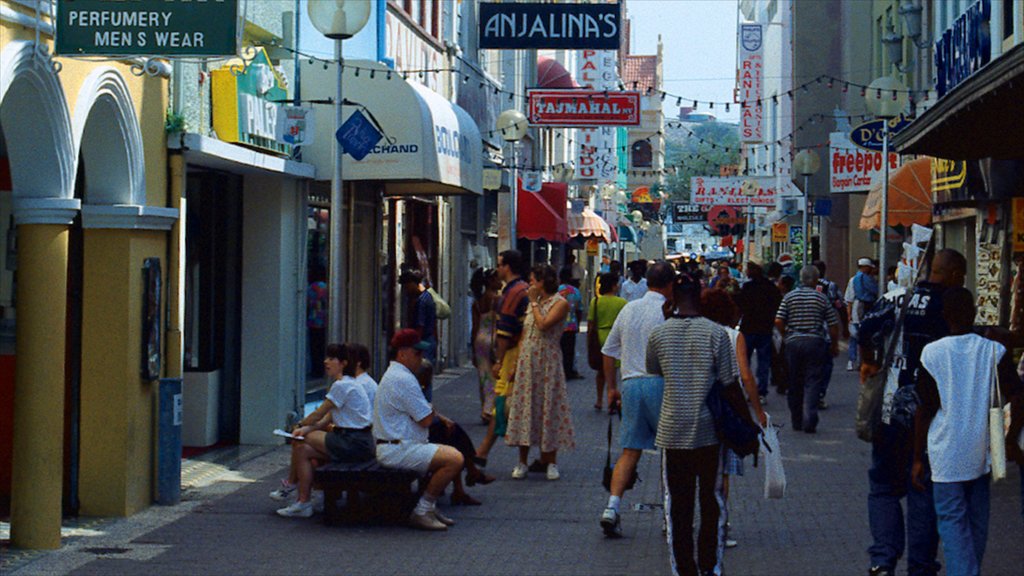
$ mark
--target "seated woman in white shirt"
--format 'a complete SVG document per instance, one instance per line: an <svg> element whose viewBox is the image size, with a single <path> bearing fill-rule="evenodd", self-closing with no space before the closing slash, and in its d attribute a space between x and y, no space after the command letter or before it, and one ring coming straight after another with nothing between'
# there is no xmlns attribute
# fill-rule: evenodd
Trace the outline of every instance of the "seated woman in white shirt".
<svg viewBox="0 0 1024 576"><path fill-rule="evenodd" d="M298 494L296 502L276 512L284 517L310 517L313 512L311 493L315 461L362 462L375 458L375 445L371 430L373 406L365 386L355 376L362 376L366 369L356 372L362 364L352 345L329 344L326 349L324 364L326 377L334 381L324 401L315 411L300 421L292 433L296 436L302 436L304 440L292 442L291 466L288 480L282 483L282 488L271 493L273 500L284 500L297 488Z"/></svg>

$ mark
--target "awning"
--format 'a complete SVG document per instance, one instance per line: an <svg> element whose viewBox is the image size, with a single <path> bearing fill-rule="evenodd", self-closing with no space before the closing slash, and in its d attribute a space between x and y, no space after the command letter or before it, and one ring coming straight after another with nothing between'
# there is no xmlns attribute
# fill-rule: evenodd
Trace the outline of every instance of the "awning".
<svg viewBox="0 0 1024 576"><path fill-rule="evenodd" d="M347 60L343 78L343 93L345 100L357 105L344 106L344 121L363 106L370 114L363 113L371 122L376 118L385 136L360 162L343 153L342 173L345 181L379 181L388 195L406 194L427 195L470 193L482 194L483 147L479 129L468 113L425 86L404 80L401 74L373 61ZM303 149L304 160L316 164L319 178L328 178L332 173L331 155L336 130L333 106L314 106L317 131L315 143ZM324 70L322 64L307 65L303 62L302 76L304 93L326 98L335 94L337 69Z"/></svg>
<svg viewBox="0 0 1024 576"><path fill-rule="evenodd" d="M569 214L568 221L569 237L579 237L585 239L596 239L606 243L612 242L613 235L607 222L595 213L589 207L585 207L581 214Z"/></svg>
<svg viewBox="0 0 1024 576"><path fill-rule="evenodd" d="M568 239L568 230L565 216L568 185L564 183L543 183L540 193L526 192L520 187L517 198L517 216L516 231L518 237L533 240L546 240L552 242L565 243Z"/></svg>
<svg viewBox="0 0 1024 576"><path fill-rule="evenodd" d="M259 174L274 173L296 178L314 178L325 174L313 165L276 156L195 133L185 132L167 136L167 145L169 149L183 151L184 157L190 165L210 168L238 174ZM326 174L331 175L331 170L328 166Z"/></svg>
<svg viewBox="0 0 1024 576"><path fill-rule="evenodd" d="M555 59L543 56L539 56L537 66L537 77L538 87L548 89L570 89L579 87L568 70L560 63Z"/></svg>
<svg viewBox="0 0 1024 576"><path fill-rule="evenodd" d="M903 154L924 154L936 157L961 160L985 158L1024 158L1024 115L1021 111L1021 104L1024 100L1024 44L1018 44L955 87L892 139L893 147Z"/></svg>
<svg viewBox="0 0 1024 576"><path fill-rule="evenodd" d="M931 158L918 158L900 167L889 178L888 210L888 226L909 226L913 224L927 225L931 223L932 211L931 180ZM880 221L883 182L877 182L869 193L861 217L859 227L864 230L879 229Z"/></svg>

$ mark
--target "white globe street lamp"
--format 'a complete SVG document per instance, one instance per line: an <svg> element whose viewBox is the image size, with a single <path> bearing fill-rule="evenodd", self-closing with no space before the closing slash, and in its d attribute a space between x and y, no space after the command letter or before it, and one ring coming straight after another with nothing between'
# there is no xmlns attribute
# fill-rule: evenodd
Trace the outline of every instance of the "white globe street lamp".
<svg viewBox="0 0 1024 576"><path fill-rule="evenodd" d="M523 113L515 109L510 109L502 112L496 120L496 128L504 141L510 144L511 150L510 154L512 166L510 189L511 197L510 236L511 249L515 249L517 245L517 216L518 194L518 176L517 143L526 135L528 127L527 120Z"/></svg>
<svg viewBox="0 0 1024 576"><path fill-rule="evenodd" d="M337 139L333 139L333 174L331 186L330 233L329 252L330 265L329 276L329 301L328 336L330 342L341 342L345 340L342 328L343 320L347 306L343 287L346 283L347 253L343 246L347 234L346 221L341 211L344 202L341 147ZM342 106L342 40L351 38L365 26L370 16L371 0L307 0L307 13L313 26L327 37L335 40L335 58L338 64L337 70L334 129L340 127L343 121Z"/></svg>
<svg viewBox="0 0 1024 576"><path fill-rule="evenodd" d="M886 267L887 263L886 250L888 219L889 171L889 151L888 147L889 133L889 120L900 115L906 107L908 100L908 93L906 87L896 78L886 76L874 80L868 87L865 93L865 103L868 110L871 114L882 120L882 133L883 139L882 158L884 170L879 229L879 295L884 294L886 290Z"/></svg>
<svg viewBox="0 0 1024 576"><path fill-rule="evenodd" d="M808 227L810 206L810 200L809 177L817 173L821 165L820 159L817 153L812 149L803 149L795 157L793 163L793 168L800 174L804 176L804 189L805 201L802 224L803 226L803 243L802 266L808 265L809 243L811 235Z"/></svg>

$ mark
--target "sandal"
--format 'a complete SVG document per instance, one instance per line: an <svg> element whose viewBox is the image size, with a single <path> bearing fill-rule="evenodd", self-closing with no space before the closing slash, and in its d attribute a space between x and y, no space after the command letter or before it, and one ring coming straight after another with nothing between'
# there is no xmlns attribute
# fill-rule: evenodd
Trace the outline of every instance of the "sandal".
<svg viewBox="0 0 1024 576"><path fill-rule="evenodd" d="M477 484L486 485L494 481L496 478L481 471L477 471L476 475L466 474L465 482L467 486L473 486Z"/></svg>
<svg viewBox="0 0 1024 576"><path fill-rule="evenodd" d="M462 505L465 506L478 506L483 503L466 493L457 494L453 493L450 498L452 506Z"/></svg>

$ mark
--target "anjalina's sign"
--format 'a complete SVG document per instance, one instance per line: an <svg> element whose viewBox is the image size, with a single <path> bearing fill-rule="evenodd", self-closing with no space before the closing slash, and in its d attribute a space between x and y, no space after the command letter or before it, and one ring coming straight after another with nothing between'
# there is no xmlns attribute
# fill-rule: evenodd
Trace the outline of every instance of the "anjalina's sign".
<svg viewBox="0 0 1024 576"><path fill-rule="evenodd" d="M198 2L187 0L61 0L56 3L57 12L56 19L55 52L60 55L205 56L231 56L236 54L238 11L238 0L210 0Z"/></svg>
<svg viewBox="0 0 1024 576"><path fill-rule="evenodd" d="M531 125L573 127L606 126L638 126L640 122L640 92L609 92L593 90L560 90L530 89L528 93L529 103L528 118Z"/></svg>
<svg viewBox="0 0 1024 576"><path fill-rule="evenodd" d="M551 4L529 3L481 3L479 10L479 44L482 49L585 49L615 50L619 49L620 25L620 4Z"/></svg>

